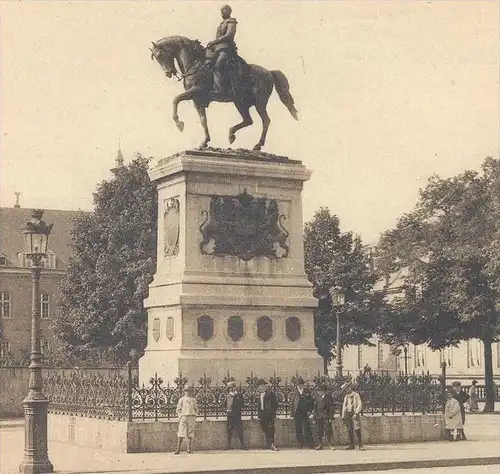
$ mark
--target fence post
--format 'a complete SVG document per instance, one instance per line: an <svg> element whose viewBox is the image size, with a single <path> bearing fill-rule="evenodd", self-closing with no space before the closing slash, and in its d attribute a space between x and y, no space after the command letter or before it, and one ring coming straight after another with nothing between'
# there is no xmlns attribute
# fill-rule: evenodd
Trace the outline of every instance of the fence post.
<svg viewBox="0 0 500 474"><path fill-rule="evenodd" d="M441 387L442 407L444 413L444 409L446 402L446 365L447 365L445 361L443 361L441 365L442 372L441 377Z"/></svg>
<svg viewBox="0 0 500 474"><path fill-rule="evenodd" d="M132 423L132 383L133 385L132 376L132 365L130 361L128 361L127 364L128 377L127 394L128 421Z"/></svg>

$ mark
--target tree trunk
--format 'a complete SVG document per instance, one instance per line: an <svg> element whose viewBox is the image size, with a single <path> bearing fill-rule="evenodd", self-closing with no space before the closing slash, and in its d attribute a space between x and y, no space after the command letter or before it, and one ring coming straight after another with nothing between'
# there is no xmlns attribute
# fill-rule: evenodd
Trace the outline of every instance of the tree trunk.
<svg viewBox="0 0 500 474"><path fill-rule="evenodd" d="M494 412L494 407L495 397L493 385L492 341L490 340L483 340L484 348L485 379L485 403L484 412Z"/></svg>
<svg viewBox="0 0 500 474"><path fill-rule="evenodd" d="M323 358L323 365L324 375L327 376L328 376L328 358L329 357L325 356Z"/></svg>

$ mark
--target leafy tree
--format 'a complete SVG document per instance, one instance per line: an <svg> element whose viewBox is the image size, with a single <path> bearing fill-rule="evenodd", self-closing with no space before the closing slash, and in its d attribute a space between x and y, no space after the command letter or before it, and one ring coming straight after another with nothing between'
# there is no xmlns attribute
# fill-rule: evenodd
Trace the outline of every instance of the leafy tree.
<svg viewBox="0 0 500 474"><path fill-rule="evenodd" d="M421 298L410 294L398 302L404 315L412 314L413 333L404 328L405 338L416 344L426 342L433 350L457 344L461 341L474 338L480 339L484 345L486 400L485 411L492 411L494 404L492 360L492 344L500 337L500 211L500 165L498 160L489 157L483 164L482 172L468 171L446 180L434 175L421 193L419 202L414 210L400 219L395 229L388 231L382 236L379 247L379 265L388 273L406 268L408 288L422 287Z"/></svg>
<svg viewBox="0 0 500 474"><path fill-rule="evenodd" d="M94 195L94 213L78 215L72 231L73 252L61 290L61 298L58 312L54 321L53 328L56 337L71 360L81 364L83 360L90 364L109 363L120 364L127 360L129 352L134 349L142 354L146 343L146 312L143 306L143 299L148 295L148 287L155 269L156 259L157 198L155 185L150 182L148 175L148 159L138 155L130 164L117 170L113 179L100 183Z"/></svg>
<svg viewBox="0 0 500 474"><path fill-rule="evenodd" d="M321 208L305 226L304 236L305 268L309 280L313 285L313 294L319 301L315 316L315 336L318 352L323 358L326 373L328 363L333 356L333 349L336 339L336 316L329 291L331 287L339 286L345 294L345 304L342 310L341 328L343 345L360 344L370 344L369 339L373 334L375 309L380 302L380 297L371 293L376 278L370 264L370 258L363 249L362 240L351 232L341 233L338 216L332 215L328 208Z"/></svg>

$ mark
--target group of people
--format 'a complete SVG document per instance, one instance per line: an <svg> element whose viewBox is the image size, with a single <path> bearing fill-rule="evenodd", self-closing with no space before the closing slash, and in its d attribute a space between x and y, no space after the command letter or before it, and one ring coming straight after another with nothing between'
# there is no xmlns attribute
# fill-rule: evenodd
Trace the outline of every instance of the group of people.
<svg viewBox="0 0 500 474"><path fill-rule="evenodd" d="M294 420L296 436L299 447L320 450L326 445L331 448L333 433L331 423L333 415L333 400L325 384L319 384L314 394L307 388L304 380L299 377L290 396L291 414ZM275 428L278 406L277 397L270 383L264 379L257 379L256 384L258 391L258 416L261 428L264 434L267 448L275 451L279 450L275 442ZM346 425L349 436L349 444L346 449L354 450L356 442L360 450L364 450L361 435L360 415L362 410L362 403L360 395L353 389L352 383L346 381L341 388L344 395L342 410L342 418ZM195 424L198 410L193 387L187 386L184 391L184 396L179 399L177 410L179 420L177 449L174 454L179 454L184 438L187 442L187 453L192 453L191 445L194 437ZM227 416L226 428L227 436L227 444L226 449L231 449L232 440L235 434L239 437L240 448L246 451L243 434L242 412L244 405L243 395L238 391L234 381L229 381L226 386L227 390L226 400ZM316 427L313 437L312 423Z"/></svg>
<svg viewBox="0 0 500 474"><path fill-rule="evenodd" d="M476 386L477 382L475 379L468 394L458 381L454 382L447 392L447 399L444 412L445 424L445 428L447 432L447 437L449 441L454 441L467 440L464 430L466 407L467 402L471 412L478 410L477 395Z"/></svg>

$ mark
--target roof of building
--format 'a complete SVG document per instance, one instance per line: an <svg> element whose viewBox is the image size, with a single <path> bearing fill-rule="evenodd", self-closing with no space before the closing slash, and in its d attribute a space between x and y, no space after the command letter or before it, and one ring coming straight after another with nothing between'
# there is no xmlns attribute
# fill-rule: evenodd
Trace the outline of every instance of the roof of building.
<svg viewBox="0 0 500 474"><path fill-rule="evenodd" d="M31 218L31 209L17 207L9 208L2 207L0 210L0 256L5 256L7 261L6 267L22 267L17 255L24 250L24 242L21 230ZM56 256L56 269L65 270L68 257L72 255L71 238L71 233L74 219L83 212L81 211L57 210L45 210L42 219L48 224L53 224L53 228L49 239L48 250L54 252Z"/></svg>

